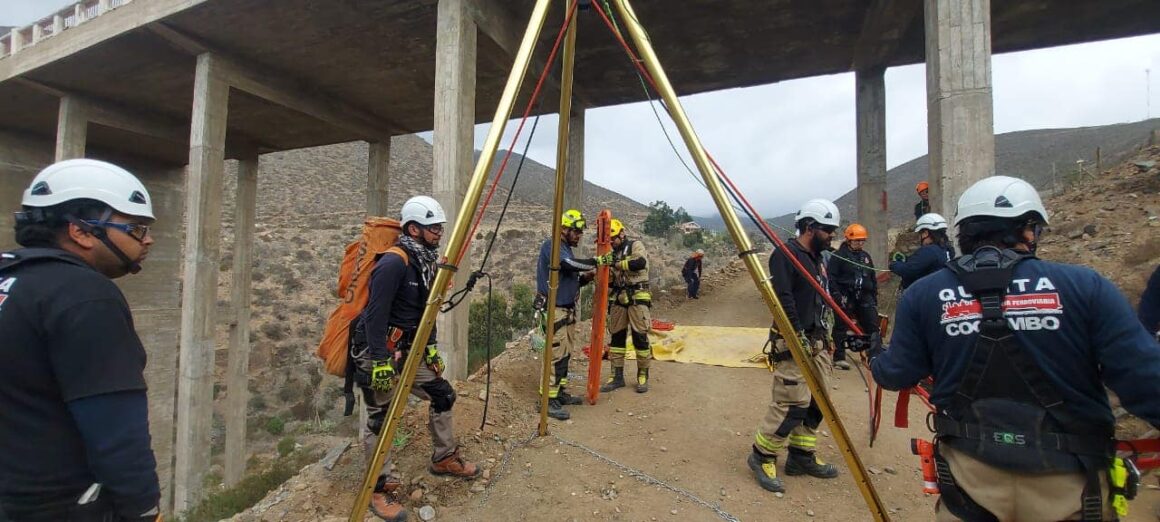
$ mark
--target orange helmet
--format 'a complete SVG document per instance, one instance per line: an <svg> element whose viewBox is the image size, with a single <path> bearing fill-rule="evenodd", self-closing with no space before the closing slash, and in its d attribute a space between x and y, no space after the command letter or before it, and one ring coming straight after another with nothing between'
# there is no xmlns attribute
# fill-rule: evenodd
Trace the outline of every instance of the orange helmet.
<svg viewBox="0 0 1160 522"><path fill-rule="evenodd" d="M929 190L929 183L926 181L921 181L917 184L915 189L917 193L919 193L925 190Z"/></svg>
<svg viewBox="0 0 1160 522"><path fill-rule="evenodd" d="M863 226L857 223L853 223L846 227L844 235L847 240L866 240L868 237L867 229Z"/></svg>

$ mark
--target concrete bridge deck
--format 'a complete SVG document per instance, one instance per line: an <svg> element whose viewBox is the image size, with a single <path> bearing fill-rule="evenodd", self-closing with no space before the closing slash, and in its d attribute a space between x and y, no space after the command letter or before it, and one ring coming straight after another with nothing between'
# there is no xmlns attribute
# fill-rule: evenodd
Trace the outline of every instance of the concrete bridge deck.
<svg viewBox="0 0 1160 522"><path fill-rule="evenodd" d="M435 80L436 0L398 2L290 0L122 0L100 15L52 35L53 16L41 21L40 39L33 43L31 27L0 40L0 128L46 137L55 136L58 94L72 94L136 114L160 131L151 136L100 126L89 131L90 145L181 165L188 160L188 132L196 55L209 49L256 76L280 82L288 92L324 106L308 114L245 93L230 98L228 136L230 157L247 150L266 152L432 130ZM796 78L921 62L925 56L921 0L820 0L816 1L684 0L677 2L639 1L636 6L679 93L687 94L763 84ZM1149 0L1112 0L1097 2L1040 0L996 3L992 6L992 50L998 53L1149 33L1160 31L1160 3ZM480 31L476 69L475 121L491 118L532 0L476 0L471 11ZM626 59L595 13L582 13L576 72L578 103L591 108L645 99ZM539 54L542 58L562 16L562 0L550 16ZM12 54L14 36L29 42ZM551 101L543 109L554 113Z"/></svg>

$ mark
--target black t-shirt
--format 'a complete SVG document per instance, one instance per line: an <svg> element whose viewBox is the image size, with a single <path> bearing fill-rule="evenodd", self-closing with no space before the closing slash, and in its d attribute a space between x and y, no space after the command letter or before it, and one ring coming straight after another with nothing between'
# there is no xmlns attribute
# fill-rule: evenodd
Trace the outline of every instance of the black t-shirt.
<svg viewBox="0 0 1160 522"><path fill-rule="evenodd" d="M68 401L110 393L146 389L143 372L147 355L136 332L128 305L118 286L75 256L59 251L57 259L28 261L0 273L0 375L0 501L11 508L17 505L50 505L75 501L94 482L80 435L67 406Z"/></svg>

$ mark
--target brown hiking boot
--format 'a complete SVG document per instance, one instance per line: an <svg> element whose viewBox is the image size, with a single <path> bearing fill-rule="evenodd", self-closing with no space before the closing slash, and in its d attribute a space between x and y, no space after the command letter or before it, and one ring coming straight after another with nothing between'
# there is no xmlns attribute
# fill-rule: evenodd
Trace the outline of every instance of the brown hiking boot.
<svg viewBox="0 0 1160 522"><path fill-rule="evenodd" d="M430 467L430 473L437 475L450 475L463 478L473 478L479 474L480 470L475 464L467 462L462 458L458 449L454 453L439 461L432 463Z"/></svg>
<svg viewBox="0 0 1160 522"><path fill-rule="evenodd" d="M404 507L388 493L380 491L376 491L372 493L369 507L374 515L383 520L391 522L403 522L407 520L408 514Z"/></svg>

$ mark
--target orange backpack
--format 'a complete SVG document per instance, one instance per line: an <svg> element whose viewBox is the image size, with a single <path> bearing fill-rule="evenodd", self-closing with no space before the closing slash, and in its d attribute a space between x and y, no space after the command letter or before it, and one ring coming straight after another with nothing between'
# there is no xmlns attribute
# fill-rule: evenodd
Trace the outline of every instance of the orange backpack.
<svg viewBox="0 0 1160 522"><path fill-rule="evenodd" d="M315 354L323 360L327 372L336 376L346 376L347 372L351 325L359 317L369 298L369 282L371 269L382 254L391 252L402 257L405 263L409 262L407 253L401 248L394 246L402 231L401 225L398 220L379 217L367 217L364 223L361 239L348 244L339 272L339 279L336 295L341 301L329 317L321 340Z"/></svg>

